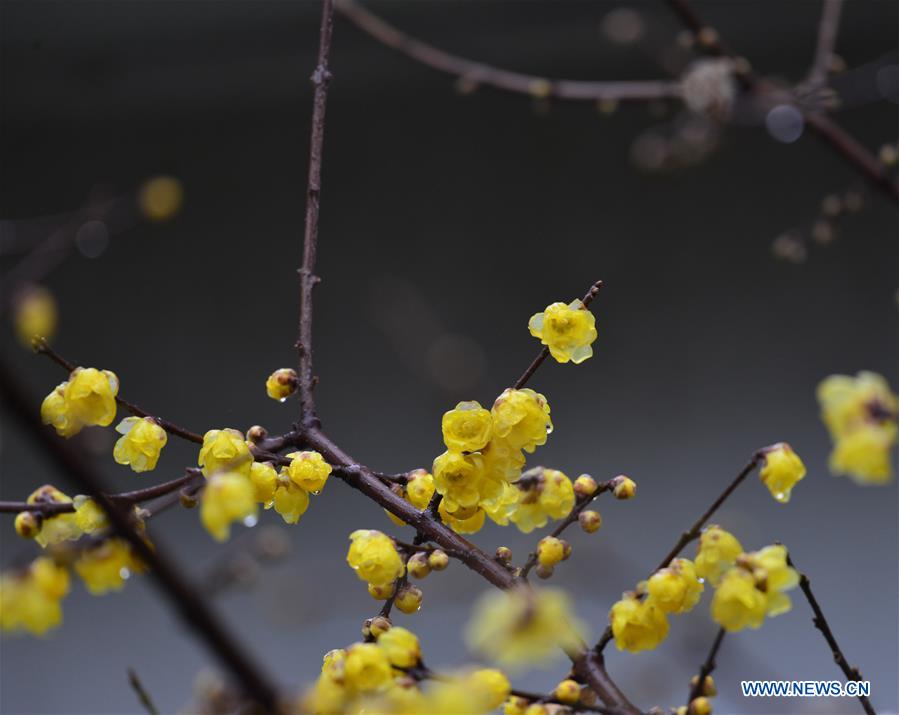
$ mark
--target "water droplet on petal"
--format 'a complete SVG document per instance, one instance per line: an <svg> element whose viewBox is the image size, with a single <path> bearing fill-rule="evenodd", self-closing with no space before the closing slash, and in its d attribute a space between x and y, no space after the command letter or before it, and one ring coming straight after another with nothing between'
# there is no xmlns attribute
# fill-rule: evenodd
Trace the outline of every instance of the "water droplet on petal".
<svg viewBox="0 0 899 715"><path fill-rule="evenodd" d="M131 574L130 570L126 567L121 567L119 571L119 573L120 577L124 580L128 580L129 579Z"/></svg>
<svg viewBox="0 0 899 715"><path fill-rule="evenodd" d="M249 515L243 519L243 523L245 527L252 528L258 523L258 519L256 515Z"/></svg>

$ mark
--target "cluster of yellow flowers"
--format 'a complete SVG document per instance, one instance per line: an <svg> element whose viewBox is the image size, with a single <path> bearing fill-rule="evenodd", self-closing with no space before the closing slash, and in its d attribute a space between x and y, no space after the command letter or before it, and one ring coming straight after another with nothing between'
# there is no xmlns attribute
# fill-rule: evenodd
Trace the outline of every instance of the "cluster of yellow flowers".
<svg viewBox="0 0 899 715"><path fill-rule="evenodd" d="M357 530L350 534L351 544L347 554L347 562L361 580L367 583L369 594L375 599L384 600L394 597L394 605L402 612L411 614L417 612L421 606L423 595L421 589L408 583L402 583L399 591L396 591L398 581L406 574L407 564L391 538L377 530ZM432 570L441 570L448 565L448 557L444 552L437 550L428 555L417 553L411 563L410 574L422 579Z"/></svg>
<svg viewBox="0 0 899 715"><path fill-rule="evenodd" d="M506 667L517 668L542 661L555 654L559 648L573 654L583 648L582 625L574 618L571 603L563 591L552 589L533 589L523 587L487 593L479 601L466 631L466 638L470 647Z"/></svg>
<svg viewBox="0 0 899 715"><path fill-rule="evenodd" d="M416 715L427 712L437 715L480 715L494 710L508 697L511 687L506 676L500 670L484 669L459 673L453 677L430 683L426 686L415 677L421 658L419 639L409 630L391 625L388 619L379 617L367 623L364 632L368 641L355 643L344 649L333 650L325 655L320 676L301 701L301 708L303 712L336 714L341 713L388 712L400 715Z"/></svg>
<svg viewBox="0 0 899 715"><path fill-rule="evenodd" d="M549 350L552 357L561 363L572 362L578 365L593 355L592 344L598 336L595 326L595 318L581 300L577 299L568 304L557 302L547 306L544 312L537 313L530 318L528 325L531 335L538 338Z"/></svg>
<svg viewBox="0 0 899 715"><path fill-rule="evenodd" d="M112 371L78 367L71 374L69 380L58 385L44 400L41 407L41 417L44 424L52 425L60 436L68 438L78 433L85 426L107 426L114 420L116 413L116 398L119 388L119 382L117 377Z"/></svg>
<svg viewBox="0 0 899 715"><path fill-rule="evenodd" d="M255 522L259 504L280 514L286 523L297 523L309 506L309 494L318 494L325 485L332 469L319 453L312 451L293 452L286 456L292 461L278 472L271 462L254 462L249 444L238 431L231 429L209 430L204 436L198 459L198 463L207 479L201 499L200 514L203 525L216 540L223 541L229 537L231 524L238 520L251 525Z"/></svg>
<svg viewBox="0 0 899 715"><path fill-rule="evenodd" d="M760 627L765 616L776 616L791 609L791 601L784 592L798 585L798 573L787 564L787 550L781 545L768 546L758 552L744 553L742 545L733 535L713 524L702 532L695 562L679 557L637 586L636 591L626 593L610 610L610 621L617 648L633 652L653 649L666 639L669 629L667 615L689 612L698 603L707 583L716 589L711 604L711 617L722 627L730 631Z"/></svg>
<svg viewBox="0 0 899 715"><path fill-rule="evenodd" d="M879 374L862 371L854 377L843 375L832 375L819 384L817 394L823 418L834 444L830 457L830 468L833 473L847 475L860 484L887 484L892 478L891 450L897 441L899 413L899 399L891 390L886 380Z"/></svg>
<svg viewBox="0 0 899 715"><path fill-rule="evenodd" d="M25 511L18 513L15 520L15 527L18 534L24 538L34 539L41 547L56 545L64 541L78 540L82 535L96 532L108 526L102 509L92 500L82 495L76 496L74 500L52 485L45 485L32 492L25 503L32 505L72 505L73 511L45 516L37 512Z"/></svg>
<svg viewBox="0 0 899 715"><path fill-rule="evenodd" d="M3 573L0 577L0 627L5 631L26 630L36 635L43 635L46 631L59 625L62 619L61 600L69 592L69 575L66 569L57 565L53 559L48 557L38 557L24 570Z"/></svg>

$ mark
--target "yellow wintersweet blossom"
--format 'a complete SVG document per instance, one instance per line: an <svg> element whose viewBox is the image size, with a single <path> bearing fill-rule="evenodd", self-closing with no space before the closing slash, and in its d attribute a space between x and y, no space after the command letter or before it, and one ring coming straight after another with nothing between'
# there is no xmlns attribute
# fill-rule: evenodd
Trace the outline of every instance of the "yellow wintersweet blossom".
<svg viewBox="0 0 899 715"><path fill-rule="evenodd" d="M203 474L208 477L213 473L219 470L225 470L249 476L253 459L246 441L241 433L233 429L215 429L207 431L204 435L198 458L198 463L202 468Z"/></svg>
<svg viewBox="0 0 899 715"><path fill-rule="evenodd" d="M75 508L75 522L81 532L88 534L94 533L108 527L109 523L106 514L100 506L92 499L84 495L77 495L73 501Z"/></svg>
<svg viewBox="0 0 899 715"><path fill-rule="evenodd" d="M430 473L423 469L417 469L408 473L405 485L395 485L394 489L403 499L413 505L416 509L423 510L427 508L435 491L434 479ZM387 515L397 526L405 526L406 523L385 509Z"/></svg>
<svg viewBox="0 0 899 715"><path fill-rule="evenodd" d="M766 594L766 611L768 616L775 616L789 611L792 606L791 599L783 592L797 587L799 580L799 574L795 569L788 565L786 548L782 545L777 544L766 547L758 551L745 554L740 561L741 567L750 569L758 586Z"/></svg>
<svg viewBox="0 0 899 715"><path fill-rule="evenodd" d="M698 602L704 589L703 583L697 578L695 568L692 562L683 558L678 558L673 560L668 567L655 572L648 580L646 586L648 596L664 613L684 613L690 611Z"/></svg>
<svg viewBox="0 0 899 715"><path fill-rule="evenodd" d="M485 708L491 711L496 709L504 702L511 692L511 685L506 675L498 669L480 669L471 673L465 680L465 684L483 695Z"/></svg>
<svg viewBox="0 0 899 715"><path fill-rule="evenodd" d="M283 402L298 389L298 379L296 371L290 368L281 368L272 373L266 380L266 391L268 396L273 399Z"/></svg>
<svg viewBox="0 0 899 715"><path fill-rule="evenodd" d="M712 618L727 631L738 631L748 627L756 629L762 625L766 613L767 601L765 594L756 587L755 579L751 573L741 568L731 568L724 575L716 589L712 600L711 609Z"/></svg>
<svg viewBox="0 0 899 715"><path fill-rule="evenodd" d="M790 610L792 606L790 598L784 592L797 586L799 582L799 575L787 562L787 549L781 545L773 545L751 553L741 555L736 566L727 571L717 588L711 606L712 618L728 631L738 631L747 627L758 628L762 625L765 616L777 616Z"/></svg>
<svg viewBox="0 0 899 715"><path fill-rule="evenodd" d="M627 592L612 606L609 616L616 647L620 650L635 652L654 649L667 637L669 626L665 613L652 597L641 599L631 592Z"/></svg>
<svg viewBox="0 0 899 715"><path fill-rule="evenodd" d="M531 316L528 326L531 335L540 339L542 344L548 347L553 358L561 363L571 362L578 364L593 356L592 343L597 339L597 331L595 327L595 318L581 300L577 299L568 304L560 302L551 303L543 312Z"/></svg>
<svg viewBox="0 0 899 715"><path fill-rule="evenodd" d="M822 416L834 443L830 459L830 468L833 473L848 475L859 484L880 485L891 481L893 474L890 452L897 441L899 413L899 397L892 392L885 378L877 373L862 370L855 377L844 375L831 375L819 384L817 394Z"/></svg>
<svg viewBox="0 0 899 715"><path fill-rule="evenodd" d="M40 410L41 419L43 424L50 425L55 429L58 435L68 438L81 431L82 425L74 419L65 400L64 394L68 383L64 381L51 391L43 401Z"/></svg>
<svg viewBox="0 0 899 715"><path fill-rule="evenodd" d="M145 569L144 565L133 553L130 545L121 539L114 538L105 540L98 545L86 549L81 552L74 564L74 569L92 595L101 595L111 591L120 591L132 573L142 573Z"/></svg>
<svg viewBox="0 0 899 715"><path fill-rule="evenodd" d="M356 530L350 535L351 543L347 556L347 563L353 568L360 579L374 586L387 586L405 573L405 565L392 539L381 532L374 530Z"/></svg>
<svg viewBox="0 0 899 715"><path fill-rule="evenodd" d="M72 372L64 390L63 397L73 419L82 425L108 426L115 419L117 406L115 399L119 389L119 380L112 371L78 367Z"/></svg>
<svg viewBox="0 0 899 715"><path fill-rule="evenodd" d="M724 572L732 566L743 551L743 547L733 535L716 525L710 525L704 529L701 535L696 558L694 563L696 575L712 584L716 585Z"/></svg>
<svg viewBox="0 0 899 715"><path fill-rule="evenodd" d="M528 388L518 390L509 387L496 400L491 411L493 418L493 431L495 436L503 439L511 449L522 449L532 454L536 447L545 444L548 434L552 432L553 427L550 416L550 408L544 396Z"/></svg>
<svg viewBox="0 0 899 715"><path fill-rule="evenodd" d="M55 333L58 319L57 303L51 291L41 285L29 285L15 295L13 302L14 322L18 338L26 347L30 347L34 338L38 336L49 341Z"/></svg>
<svg viewBox="0 0 899 715"><path fill-rule="evenodd" d="M316 494L324 487L332 470L331 465L324 461L322 455L314 451L294 452L287 455L291 462L283 471L293 482L307 491Z"/></svg>
<svg viewBox="0 0 899 715"><path fill-rule="evenodd" d="M116 397L119 387L119 381L115 374L110 371L79 367L72 372L69 380L58 385L44 400L41 406L41 419L44 424L52 425L59 435L68 438L79 432L83 427L93 425L108 426L116 416Z"/></svg>
<svg viewBox="0 0 899 715"><path fill-rule="evenodd" d="M230 523L255 516L257 509L253 484L246 475L232 471L214 473L208 478L201 497L200 516L202 524L217 541L225 541L230 537Z"/></svg>
<svg viewBox="0 0 899 715"><path fill-rule="evenodd" d="M442 427L443 439L447 449L457 452L474 452L482 449L489 443L493 429L493 419L491 413L475 401L458 402L454 409L446 412L442 419Z"/></svg>
<svg viewBox="0 0 899 715"><path fill-rule="evenodd" d="M343 677L346 685L350 690L367 692L384 688L389 685L393 677L393 672L387 652L374 643L355 643L348 648L345 655L343 665Z"/></svg>
<svg viewBox="0 0 899 715"><path fill-rule="evenodd" d="M508 525L511 517L518 507L518 503L522 493L516 485L508 483L503 483L501 492L493 499L486 500L482 503L482 507L489 518L496 523L502 526Z"/></svg>
<svg viewBox="0 0 899 715"><path fill-rule="evenodd" d="M881 485L889 483L893 477L891 450L896 441L895 430L876 425L865 425L837 441L830 456L829 465L832 472L839 474L847 474L859 483L869 485Z"/></svg>
<svg viewBox="0 0 899 715"><path fill-rule="evenodd" d="M254 497L256 502L264 504L266 508L271 508L273 500L278 483L278 474L275 468L271 462L254 462L251 465L250 473L249 477L254 489Z"/></svg>
<svg viewBox="0 0 899 715"><path fill-rule="evenodd" d="M41 547L45 547L69 540L76 540L82 536L83 531L79 526L76 513L61 513L53 516L43 517L40 521L39 531L33 537ZM44 485L33 492L26 500L28 504L64 504L72 503L72 499L52 485Z"/></svg>
<svg viewBox="0 0 899 715"><path fill-rule="evenodd" d="M575 618L568 597L561 591L550 589L535 590L515 588L486 594L476 606L474 614L466 629L466 638L470 647L507 666L514 668L543 661L554 654L559 647L569 652L575 652L584 646L579 632L582 628Z"/></svg>
<svg viewBox="0 0 899 715"><path fill-rule="evenodd" d="M568 515L574 506L575 498L572 482L565 474L558 470L538 468L526 473L519 484L520 494L517 508L511 513L510 518L522 532L527 533L546 524L549 518L560 519Z"/></svg>
<svg viewBox="0 0 899 715"><path fill-rule="evenodd" d="M307 511L309 504L309 496L307 491L285 476L281 474L278 478L271 505L287 524L296 524L302 515Z"/></svg>
<svg viewBox="0 0 899 715"><path fill-rule="evenodd" d="M461 509L474 509L483 500L496 496L502 488L499 481L491 478L485 470L483 457L478 453L468 454L452 451L446 451L435 459L433 466L433 474L436 491L443 496L448 511L454 514Z"/></svg>
<svg viewBox="0 0 899 715"><path fill-rule="evenodd" d="M796 483L806 476L806 468L802 461L787 443L779 443L764 453L764 463L760 471L760 479L770 491L775 500L781 503L787 503L790 498L792 489Z"/></svg>
<svg viewBox="0 0 899 715"><path fill-rule="evenodd" d="M164 429L151 417L142 418L133 416L124 419L116 426L116 431L123 435L117 441L114 447L113 456L116 462L123 465L129 465L134 472L143 472L155 469L162 449L167 444L167 435Z"/></svg>
<svg viewBox="0 0 899 715"><path fill-rule="evenodd" d="M0 628L5 631L16 631L23 630L42 636L46 631L59 625L62 619L61 600L69 591L69 575L66 569L57 565L52 558L38 557L24 571L0 573Z"/></svg>
<svg viewBox="0 0 899 715"><path fill-rule="evenodd" d="M479 532L484 525L486 515L484 510L479 507L468 509L461 509L454 513L450 513L442 500L438 508L438 513L442 521L448 526L458 533L463 534L471 534Z"/></svg>
<svg viewBox="0 0 899 715"><path fill-rule="evenodd" d="M377 645L384 651L392 665L401 668L411 668L419 662L421 652L419 640L415 634L405 628L394 626L377 637Z"/></svg>

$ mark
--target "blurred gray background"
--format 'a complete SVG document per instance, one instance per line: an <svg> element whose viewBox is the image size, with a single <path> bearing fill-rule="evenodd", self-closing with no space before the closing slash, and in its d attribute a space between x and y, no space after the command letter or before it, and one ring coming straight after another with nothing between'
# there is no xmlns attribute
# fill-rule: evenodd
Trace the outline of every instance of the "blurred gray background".
<svg viewBox="0 0 899 715"><path fill-rule="evenodd" d="M822 196L854 185L854 173L811 136L785 146L751 123L727 127L704 163L669 172L645 172L633 163L632 144L647 131L665 134L679 121L677 107L634 105L601 117L590 103L535 106L528 98L484 90L460 97L450 78L409 62L339 18L335 28L326 143L315 333L320 412L327 431L358 459L386 472L428 465L440 450L440 414L463 398L488 403L520 374L537 350L526 319L551 301L572 299L599 277L607 287L595 305L599 334L594 358L581 366L546 364L532 385L550 398L556 430L534 461L603 479L625 472L640 485L635 502L599 504L605 527L592 537L573 531L574 554L553 579L570 590L595 639L611 603L647 573L757 447L788 440L810 468L789 505L776 504L753 476L716 517L752 549L781 539L809 575L844 649L871 682L878 712L897 712L897 487L863 488L827 473L828 438L818 416L814 387L828 373L876 369L897 386L897 212L877 195L844 222L831 245L811 244L804 264L776 260L770 246L781 231L813 222ZM264 395L263 380L275 368L293 364L299 261L318 6L309 2L6 2L2 6L0 205L5 246L54 222L29 220L77 210L93 193L128 198L148 175L172 173L185 184L185 207L173 221L117 229L98 258L73 253L47 280L62 305L58 349L76 362L116 370L126 397L193 430L261 424L282 431L294 418L296 403L276 404ZM148 577L139 577L118 594L90 598L78 582L64 603L65 623L48 637L0 639L0 710L5 713L140 713L124 673L133 666L165 713L189 701L193 680L212 660L161 600ZM263 568L254 587L221 594L216 605L255 655L287 689L315 678L324 651L351 643L377 606L344 562L348 532L364 526L411 537L335 478L289 534L293 549L287 562ZM682 67L688 56L673 49L679 26L658 2L638 3L644 38L624 47L610 40L600 24L619 3L536 2L390 3L372 6L398 25L457 53L525 71L588 79L655 78ZM717 713L855 713L853 700L743 700L738 693L742 679L837 679L841 677L800 596L792 612L725 641L719 660ZM697 2L720 32L761 71L798 81L811 60L820 2ZM715 633L706 598L692 614L675 618L665 646L650 654L609 654L609 670L640 706L679 704ZM420 634L428 664L445 669L469 661L461 634L472 601L487 587L462 565L426 579L423 612L395 619ZM878 61L897 46L897 2L848 2L837 49L852 67ZM221 553L193 513L175 509L151 523L151 535L200 583ZM3 413L0 499L20 499L45 481L70 489ZM79 441L118 490L175 478L196 456L196 448L171 438L156 473L137 475L111 461L113 432L92 430ZM871 148L896 139L897 105L882 100L846 108L837 117ZM18 347L4 327L3 349L34 396L34 404L64 377L56 367ZM508 529L486 528L473 539L488 550L507 543L521 559L535 540ZM9 516L2 531L2 565L33 556L34 546L16 539ZM533 689L551 688L567 670L561 661L515 680ZM863 70L852 83L870 86L871 76Z"/></svg>

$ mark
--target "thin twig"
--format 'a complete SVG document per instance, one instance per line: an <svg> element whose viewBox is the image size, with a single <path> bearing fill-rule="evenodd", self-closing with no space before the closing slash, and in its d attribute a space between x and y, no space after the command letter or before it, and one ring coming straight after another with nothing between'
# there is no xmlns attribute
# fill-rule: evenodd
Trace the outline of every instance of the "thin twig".
<svg viewBox="0 0 899 715"><path fill-rule="evenodd" d="M862 681L863 678L858 668L850 665L845 657L811 588L810 580L805 573L799 571L800 587L814 614L813 623L817 629L821 632L831 651L835 662L848 679L854 681ZM867 696L859 694L858 698L865 712L869 715L877 715ZM789 554L787 560L788 565L795 568L795 564Z"/></svg>
<svg viewBox="0 0 899 715"><path fill-rule="evenodd" d="M556 527L548 536L557 538L572 524L578 520L581 513L601 494L612 489L614 484L610 481L599 483L596 491L591 496L579 498L571 511ZM525 579L537 563L537 551L536 549L530 553L528 558L524 565L521 569L520 576Z"/></svg>
<svg viewBox="0 0 899 715"><path fill-rule="evenodd" d="M134 669L130 668L127 671L129 683L134 691L139 701L149 715L159 715L159 712L149 694L142 683Z"/></svg>
<svg viewBox="0 0 899 715"><path fill-rule="evenodd" d="M821 17L819 24L814 58L805 83L811 87L817 87L825 84L832 64L836 42L840 24L843 0L823 0Z"/></svg>
<svg viewBox="0 0 899 715"><path fill-rule="evenodd" d="M218 618L197 594L159 545L152 549L135 528L127 514L105 495L107 490L82 457L73 451L71 447L52 436L33 415L36 411L31 400L22 392L21 383L4 362L0 362L0 388L7 408L39 447L59 469L96 501L106 514L113 529L130 544L138 556L147 566L161 589L170 599L188 627L195 631L233 674L248 697L258 702L269 711L275 711L277 698L275 688L243 651Z"/></svg>
<svg viewBox="0 0 899 715"><path fill-rule="evenodd" d="M757 466L763 458L767 448L763 448L754 453L749 461L721 493L694 523L691 527L680 535L679 539L652 573L668 566L678 555L687 544L699 537L702 529L718 509ZM600 654L613 637L611 626L608 626L603 633L594 650Z"/></svg>
<svg viewBox="0 0 899 715"><path fill-rule="evenodd" d="M726 632L725 628L720 628L715 638L708 654L699 671L696 684L692 685L689 694L687 704L688 707L693 700L703 694L704 683L706 678L713 672L716 666L716 658Z"/></svg>
<svg viewBox="0 0 899 715"><path fill-rule="evenodd" d="M167 432L192 442L202 444L204 440L202 436L162 418L152 415L137 405L126 400L120 396L116 396L116 402L134 415L140 417L150 417ZM70 373L78 367L63 357L51 347L42 337L34 342L34 350L39 354L43 354Z"/></svg>
<svg viewBox="0 0 899 715"><path fill-rule="evenodd" d="M451 75L474 86L483 85L506 91L542 98L553 98L569 100L606 101L645 101L682 97L679 83L666 80L634 81L584 81L548 78L516 72L456 56L415 38L400 30L353 0L335 0L337 10L359 28L383 44L428 67Z"/></svg>
<svg viewBox="0 0 899 715"><path fill-rule="evenodd" d="M154 499L179 490L201 476L200 469L188 468L185 475L173 480L139 490L114 494L105 494L105 498L117 504L120 508ZM19 513L24 511L40 513L43 517L49 517L63 513L70 513L75 511L74 502L39 502L35 503L2 501L0 505L0 513Z"/></svg>
<svg viewBox="0 0 899 715"><path fill-rule="evenodd" d="M327 92L331 77L328 65L333 25L333 0L323 0L317 65L311 77L314 86L313 109L311 132L302 261L299 273L300 301L298 335L296 346L298 353L298 392L300 412L296 428L298 432L303 428L320 426L316 413L313 392L314 387L312 330L313 314L312 290L320 280L314 273L316 260L321 186L321 177Z"/></svg>
<svg viewBox="0 0 899 715"><path fill-rule="evenodd" d="M536 357L517 381L513 384L513 389L522 389L549 355L549 347L543 347ZM592 285L584 296L582 300L585 310L599 293L603 287L603 281L599 280Z"/></svg>

